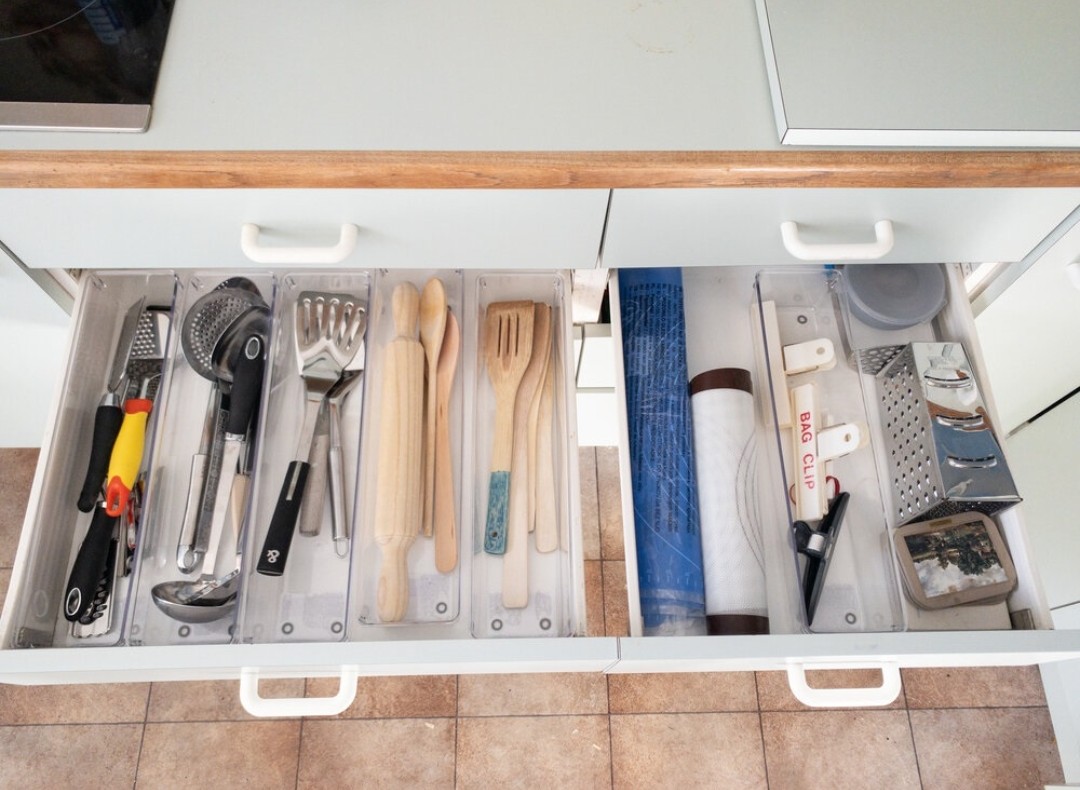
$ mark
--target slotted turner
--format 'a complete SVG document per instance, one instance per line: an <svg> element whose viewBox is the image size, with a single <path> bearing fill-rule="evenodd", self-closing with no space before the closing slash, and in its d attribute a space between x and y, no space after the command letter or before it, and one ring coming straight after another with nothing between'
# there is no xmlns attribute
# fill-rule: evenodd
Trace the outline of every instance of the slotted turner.
<svg viewBox="0 0 1080 790"><path fill-rule="evenodd" d="M491 554L505 554L507 546L507 521L513 445L514 404L518 389L532 353L534 308L532 301L495 302L488 306L485 319L485 358L488 375L495 393L496 411L489 482L488 505L485 525L484 550Z"/></svg>
<svg viewBox="0 0 1080 790"><path fill-rule="evenodd" d="M296 352L305 390L305 410L296 454L287 471L257 565L258 572L265 575L279 576L283 573L302 500L309 468L308 460L319 410L323 400L362 345L367 323L366 303L350 294L304 291L298 295L294 315Z"/></svg>

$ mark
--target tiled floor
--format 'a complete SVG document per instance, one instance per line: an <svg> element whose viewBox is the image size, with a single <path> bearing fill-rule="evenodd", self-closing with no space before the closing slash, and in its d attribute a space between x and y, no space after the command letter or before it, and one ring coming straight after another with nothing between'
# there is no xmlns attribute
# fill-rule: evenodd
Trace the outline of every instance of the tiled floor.
<svg viewBox="0 0 1080 790"><path fill-rule="evenodd" d="M240 708L235 682L129 684L112 686L0 687L0 787L53 788L244 786L263 788L429 787L734 788L1003 788L1021 790L1063 780L1037 668L931 669L904 671L902 697L884 710L808 710L793 698L781 673L458 676L362 679L353 707L335 719L254 720ZM590 633L625 634L627 617L615 451L583 449L581 455ZM0 594L6 587L36 455L34 450L0 450ZM334 682L311 680L266 682L265 695L329 694ZM867 683L860 673L822 673L811 681L824 686Z"/></svg>

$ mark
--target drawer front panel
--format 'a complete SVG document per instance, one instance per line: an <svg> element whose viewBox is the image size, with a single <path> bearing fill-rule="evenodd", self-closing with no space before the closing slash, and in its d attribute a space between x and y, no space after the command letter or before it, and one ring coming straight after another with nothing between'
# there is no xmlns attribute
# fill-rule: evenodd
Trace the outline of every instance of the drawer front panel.
<svg viewBox="0 0 1080 790"><path fill-rule="evenodd" d="M372 268L594 268L597 260L608 196L607 190L490 190L0 190L0 239L29 266L37 268L222 267L316 264L304 250L333 248L342 241L342 226L357 227L355 246L344 245L342 258L322 264ZM286 255L288 259L254 261L240 248L243 225L258 225L257 247Z"/></svg>
<svg viewBox="0 0 1080 790"><path fill-rule="evenodd" d="M794 190L732 189L720 190L662 189L654 190L614 190L603 254L603 265L613 268L644 266L763 265L799 263L782 241L781 224L796 222L798 239L806 246L875 243L875 222L890 220L895 241L880 262L957 262L1012 261L1021 259L1080 202L1080 190L1056 189L947 190L909 189L818 189ZM821 262L835 262L836 250L823 250ZM871 255L857 255L856 259L870 260Z"/></svg>

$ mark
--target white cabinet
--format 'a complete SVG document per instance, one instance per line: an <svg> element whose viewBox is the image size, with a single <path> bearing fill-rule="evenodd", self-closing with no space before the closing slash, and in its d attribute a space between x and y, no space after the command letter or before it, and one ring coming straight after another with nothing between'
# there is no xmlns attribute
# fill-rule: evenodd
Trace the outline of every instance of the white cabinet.
<svg viewBox="0 0 1080 790"><path fill-rule="evenodd" d="M943 262L1012 261L1021 259L1080 203L1080 190L1060 189L732 189L616 189L613 194L604 248L604 265L614 268L641 266L758 265L798 263L797 252L823 262L838 262L851 245L879 248L855 252L856 259L890 262ZM875 226L886 219L891 223L891 244L879 244ZM786 241L783 234L784 223L796 223Z"/></svg>
<svg viewBox="0 0 1080 790"><path fill-rule="evenodd" d="M1002 0L973 3L941 3L930 0L870 4L852 0L805 3L798 0L756 0L778 129L782 143L799 145L964 146L1076 146L1080 141L1080 87L1071 76L1080 71L1080 55L1070 41L1080 21L1080 8L1069 0L1043 0L1023 4Z"/></svg>
<svg viewBox="0 0 1080 790"><path fill-rule="evenodd" d="M202 190L17 190L0 190L0 237L28 266L42 268L220 268L261 265L324 264L368 268L594 268L599 250L608 194L607 190ZM241 247L244 225L257 225L253 243L270 258ZM347 226L355 226L355 238L342 235Z"/></svg>

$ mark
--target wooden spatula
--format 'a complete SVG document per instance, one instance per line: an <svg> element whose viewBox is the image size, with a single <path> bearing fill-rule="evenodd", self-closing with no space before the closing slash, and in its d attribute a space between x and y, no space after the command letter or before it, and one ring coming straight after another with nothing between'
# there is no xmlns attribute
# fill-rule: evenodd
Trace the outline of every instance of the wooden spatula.
<svg viewBox="0 0 1080 790"><path fill-rule="evenodd" d="M537 428L535 514L535 544L538 552L545 553L555 550L558 546L559 537L557 517L553 441L553 424L556 352L552 351L548 359L547 369L541 392Z"/></svg>
<svg viewBox="0 0 1080 790"><path fill-rule="evenodd" d="M528 605L529 483L529 417L534 399L538 395L547 363L547 350L550 345L550 325L551 309L547 304L534 304L532 347L529 361L518 388L514 410L512 461L510 479L510 495L508 525L508 546L503 562L503 577L502 596L504 608L522 608Z"/></svg>
<svg viewBox="0 0 1080 790"><path fill-rule="evenodd" d="M484 550L492 554L505 554L507 546L507 518L513 444L514 403L519 385L529 361L532 349L533 305L532 301L494 302L487 307L485 322L485 358L488 375L495 393L496 408L489 482L488 505L485 526Z"/></svg>
<svg viewBox="0 0 1080 790"><path fill-rule="evenodd" d="M423 496L423 514L422 531L424 536L431 537L433 533L433 515L434 497L437 365L443 341L447 316L447 300L443 282L433 276L425 285L420 297L419 318L420 340L425 352L427 389L424 410L425 429L423 451L424 455L423 468L424 481Z"/></svg>
<svg viewBox="0 0 1080 790"><path fill-rule="evenodd" d="M538 460L538 427L542 395L550 370L549 361L551 353L552 319L552 311L549 306L543 305L546 315L543 332L539 332L540 304L534 316L538 323L534 327L534 340L533 357L540 357L540 369L539 380L532 397L528 415L527 440L528 477L527 490L527 521L529 533L534 530L536 521L536 503ZM530 366L534 363L531 359Z"/></svg>
<svg viewBox="0 0 1080 790"><path fill-rule="evenodd" d="M442 573L448 573L456 567L458 559L458 543L454 489L453 462L450 441L449 404L458 359L460 342L460 331L455 315L448 311L443 339L436 370L437 383L436 402L436 437L434 507L433 513L436 569Z"/></svg>
<svg viewBox="0 0 1080 790"><path fill-rule="evenodd" d="M420 531L422 516L422 454L424 349L415 337L420 294L410 282L395 287L392 299L392 308L396 337L388 345L385 352L379 434L379 454L375 514L375 537L383 553L377 595L379 618L385 622L396 622L404 617L408 603L408 552Z"/></svg>

